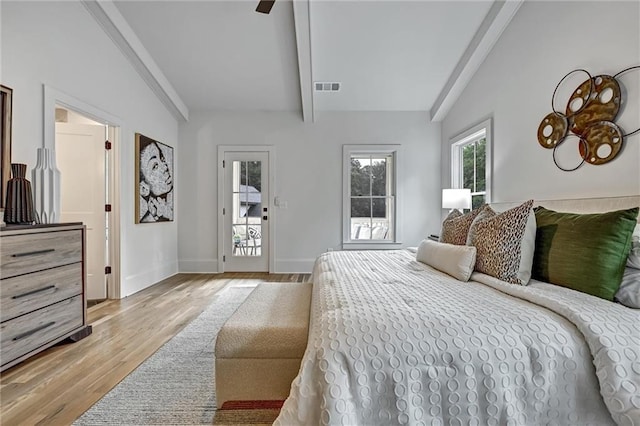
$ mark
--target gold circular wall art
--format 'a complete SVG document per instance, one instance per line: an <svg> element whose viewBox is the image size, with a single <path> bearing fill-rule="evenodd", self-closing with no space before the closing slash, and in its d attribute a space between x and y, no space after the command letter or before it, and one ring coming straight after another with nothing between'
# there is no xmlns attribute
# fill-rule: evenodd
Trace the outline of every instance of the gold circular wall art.
<svg viewBox="0 0 640 426"><path fill-rule="evenodd" d="M568 123L566 116L560 113L552 112L545 117L540 124L537 134L539 144L546 148L553 148L564 139L567 133Z"/></svg>
<svg viewBox="0 0 640 426"><path fill-rule="evenodd" d="M574 70L566 74L557 85L553 93L551 102L553 111L543 118L538 128L537 135L538 142L542 147L554 150L553 160L557 167L565 171L572 171L577 169L586 162L595 165L605 164L614 159L621 151L625 137L637 133L640 129L625 134L614 121L618 115L622 101L622 92L619 81L615 78L628 71L640 69L639 65L621 71L613 76L603 74L592 77L588 71L581 69ZM569 136L577 137L581 161L578 166L571 168L561 167L556 160L555 151L559 145L569 138ZM578 85L569 98L564 113L556 110L554 102L558 89L564 80L576 73L584 73L588 78Z"/></svg>

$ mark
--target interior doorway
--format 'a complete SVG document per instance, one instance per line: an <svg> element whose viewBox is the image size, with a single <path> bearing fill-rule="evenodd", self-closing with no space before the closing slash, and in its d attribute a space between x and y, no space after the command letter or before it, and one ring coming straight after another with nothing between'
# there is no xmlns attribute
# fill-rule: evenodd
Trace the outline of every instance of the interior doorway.
<svg viewBox="0 0 640 426"><path fill-rule="evenodd" d="M83 222L86 226L86 262L87 298L89 305L115 297L110 290L110 267L113 249L111 245L112 222L110 218L113 166L110 137L116 133L112 127L65 107L56 104L55 137L55 148L57 165L60 172L60 222Z"/></svg>

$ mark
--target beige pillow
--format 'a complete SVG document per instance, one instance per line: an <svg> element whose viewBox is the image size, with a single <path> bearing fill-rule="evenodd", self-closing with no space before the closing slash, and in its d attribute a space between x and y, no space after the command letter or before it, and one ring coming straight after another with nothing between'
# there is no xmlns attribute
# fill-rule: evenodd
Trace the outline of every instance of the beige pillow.
<svg viewBox="0 0 640 426"><path fill-rule="evenodd" d="M452 211L443 222L440 238L440 242L442 242L457 245L465 245L466 243L469 229L473 221L486 205L483 205L478 208L466 214L462 214L456 210Z"/></svg>
<svg viewBox="0 0 640 426"><path fill-rule="evenodd" d="M529 232L525 241L525 231L535 225L535 216L531 220L533 200L529 200L521 205L489 218L478 221L474 228L473 245L477 248L476 270L510 283L526 285L531 275L531 267L535 241L535 229L533 229L533 240Z"/></svg>
<svg viewBox="0 0 640 426"><path fill-rule="evenodd" d="M416 256L417 260L443 272L461 281L468 281L474 269L476 258L476 248L472 246L456 245L427 240L423 240L420 244Z"/></svg>

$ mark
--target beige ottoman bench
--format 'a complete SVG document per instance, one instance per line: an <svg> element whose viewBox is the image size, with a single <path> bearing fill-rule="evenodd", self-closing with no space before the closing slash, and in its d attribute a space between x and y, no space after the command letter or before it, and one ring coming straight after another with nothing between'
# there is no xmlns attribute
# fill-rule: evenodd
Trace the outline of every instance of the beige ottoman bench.
<svg viewBox="0 0 640 426"><path fill-rule="evenodd" d="M288 397L293 379L297 376L307 343L311 294L311 283L264 283L258 285L219 331L215 347L215 367L216 399L218 409L227 401L270 400L283 400Z"/></svg>

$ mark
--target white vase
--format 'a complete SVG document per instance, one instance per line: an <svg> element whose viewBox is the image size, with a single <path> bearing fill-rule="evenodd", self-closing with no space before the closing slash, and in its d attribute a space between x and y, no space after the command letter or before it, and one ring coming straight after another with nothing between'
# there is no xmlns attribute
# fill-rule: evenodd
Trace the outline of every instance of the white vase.
<svg viewBox="0 0 640 426"><path fill-rule="evenodd" d="M43 224L58 223L60 220L60 171L56 168L55 151L47 148L37 148L37 162L35 167L32 171L32 183L34 191L34 208L36 215L36 221Z"/></svg>

